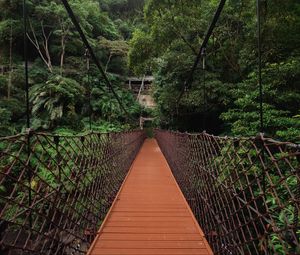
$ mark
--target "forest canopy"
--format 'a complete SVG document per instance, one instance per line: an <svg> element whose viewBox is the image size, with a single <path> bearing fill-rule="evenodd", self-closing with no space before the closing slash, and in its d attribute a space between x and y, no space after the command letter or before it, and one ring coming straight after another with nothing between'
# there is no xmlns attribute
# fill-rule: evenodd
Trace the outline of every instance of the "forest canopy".
<svg viewBox="0 0 300 255"><path fill-rule="evenodd" d="M29 96L31 113L31 127L36 130L71 132L80 132L88 128L89 116L91 116L93 128L101 131L131 128L126 123L124 113L121 109L115 97L107 87L103 78L100 74L95 65L89 58L86 49L60 0L48 1L27 0L27 31L29 67ZM103 68L114 86L116 93L132 116L139 117L141 108L132 94L124 88L124 82L122 76L126 76L129 71L127 66L128 40L131 36L136 20L131 15L136 16L143 5L143 1L107 1L85 0L70 0L69 3L98 59L102 62ZM22 2L1 0L0 5L0 92L0 117L1 135L10 135L24 130L26 119L24 68L23 18L22 14L23 10Z"/></svg>
<svg viewBox="0 0 300 255"><path fill-rule="evenodd" d="M255 1L245 0L236 0L227 2L206 49L206 69L202 71L202 64L198 66L192 85L178 104L178 98L182 87L188 76L219 1L168 1L148 0L144 9L144 25L136 29L130 42L129 59L129 66L138 74L149 72L153 73L155 77L155 90L154 94L158 107L158 115L163 126L175 129L194 131L201 131L205 129L211 133L219 133L243 136L257 135L259 128L259 94L258 77L257 18ZM261 2L262 35L262 62L263 104L265 132L269 135L279 138L299 141L300 129L299 107L300 97L300 3L296 0L279 1L275 0Z"/></svg>
<svg viewBox="0 0 300 255"><path fill-rule="evenodd" d="M180 100L178 99L219 2L214 0L205 1L147 0L68 0L80 23L84 32L123 103L135 119L144 114L156 118L155 124L161 127L177 130L196 132L205 130L210 133L240 136L253 136L259 132L259 92L258 79L257 12L255 2L248 0L228 0L206 48L205 71L200 63L193 77L193 81ZM58 128L76 132L88 129L89 116L92 116L93 129L101 130L117 130L134 127L126 124L128 120L112 93L106 86L95 65L88 59L85 48L60 0L45 1L28 0L28 33L31 123L33 129L54 131ZM300 3L296 0L270 0L261 2L262 34L262 76L263 92L264 132L269 136L286 140L299 141L300 131L300 111L299 107L300 95ZM14 0L0 0L0 113L1 135L10 135L24 130L26 124L23 61L23 35L22 2ZM152 111L147 111L138 104L131 92L124 87L124 78L131 75L142 76L146 74L155 76L152 94L158 106Z"/></svg>
<svg viewBox="0 0 300 255"><path fill-rule="evenodd" d="M131 183L137 190L131 192L138 204L133 209L122 211L128 214L145 205L145 199L150 198L150 205L145 212L151 216L137 225L134 221L115 226L115 234L119 227L139 230L146 226L148 231L159 205L151 193L155 188L163 198L162 203L170 200L171 209L163 208L165 220L153 227L169 226L168 218L173 219L178 207L171 198L168 177L174 184L175 179L189 204L201 228L201 242L188 243L166 242L166 235L162 235L163 241L142 240L135 246L125 241L123 246L114 247L113 242L97 246L97 250L119 252L124 248L137 254L149 248L154 252L180 249L177 253L203 251L206 237L215 254L300 254L299 238L300 234L300 175L300 0L227 0L209 40L204 39L217 9L225 0L6 0L0 1L0 254L85 254L94 238L99 239L98 230L114 200L118 203L118 190L133 170L140 172ZM157 141L148 139L142 149L145 139L154 135ZM186 233L186 223L182 222L182 233ZM135 130L141 126L147 131ZM138 156L138 165L132 165Z"/></svg>

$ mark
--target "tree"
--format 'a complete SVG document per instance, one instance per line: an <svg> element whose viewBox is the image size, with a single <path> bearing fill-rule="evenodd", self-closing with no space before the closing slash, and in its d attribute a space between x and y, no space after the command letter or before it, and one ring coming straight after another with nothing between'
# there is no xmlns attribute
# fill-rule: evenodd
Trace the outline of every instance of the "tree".
<svg viewBox="0 0 300 255"><path fill-rule="evenodd" d="M269 64L263 69L264 93L264 103L263 107L264 121L264 130L268 136L277 137L285 140L300 141L300 119L296 117L299 112L299 107L297 103L300 99L300 89L297 85L300 78L300 57L296 58L290 58L284 62ZM234 135L255 136L260 128L259 107L259 92L257 89L257 74L251 73L247 79L246 79L235 88L231 92L234 99L234 106L220 116L227 122L231 124L231 130Z"/></svg>
<svg viewBox="0 0 300 255"><path fill-rule="evenodd" d="M64 7L60 0L27 0L28 16L28 50L30 97L30 108L32 108L32 122L34 128L42 128L52 130L59 125L76 129L83 127L73 124L85 119L89 106L81 99L88 99L90 91L82 87L102 90L106 85L100 79L99 72L91 62L89 74L90 78L88 84L85 54L86 50ZM0 92L0 105L2 116L0 124L6 134L20 132L26 123L25 117L24 62L22 2L14 0L2 0L0 4ZM106 70L123 75L127 73L126 57L128 50L128 45L119 29L124 23L123 18L130 27L131 19L124 16L117 22L112 19L117 17L115 13L103 11L97 0L70 0L69 2L88 40L94 49L97 57L106 64ZM99 118L106 118L117 124L125 119L110 91L105 90L100 98L95 99L95 101L103 101L103 114L95 114L94 122L99 123ZM136 108L135 104L122 89L118 89L122 100L126 102L128 108ZM114 86L121 87L120 82L111 77ZM129 5L136 1L129 1L126 8L135 15L135 10L130 10ZM112 107L105 107L111 101Z"/></svg>
<svg viewBox="0 0 300 255"><path fill-rule="evenodd" d="M257 57L257 31L256 6L254 2L249 0L243 1L236 0L227 2L206 49L206 71L202 71L202 62L198 67L194 75L192 83L179 102L177 100L193 64L195 59L195 54L200 46L217 5L219 1L165 1L151 0L146 3L144 12L145 20L144 26L136 29L130 42L129 59L129 65L135 73L140 74L150 69L155 77L155 94L161 119L168 121L171 128L180 128L184 130L200 131L205 129L209 132L222 133L232 133L236 135L254 135L259 131L258 114ZM300 113L297 104L299 92L296 85L299 81L299 68L298 61L300 49L299 31L299 1L294 0L282 1L275 0L271 3L261 2L263 59L264 75L263 79L264 93L264 105L266 121L266 132L271 135L290 139L297 136L298 124L298 119L293 117Z"/></svg>
<svg viewBox="0 0 300 255"><path fill-rule="evenodd" d="M9 68L7 83L7 98L10 99L12 90L12 78L14 67L13 68L14 49L14 45L16 38L20 37L21 27L20 16L18 15L18 11L20 7L19 3L13 0L7 1L0 1L0 9L3 10L0 15L0 48L5 49L2 53L0 49L0 62L7 64ZM7 45L9 46L7 50Z"/></svg>
<svg viewBox="0 0 300 255"><path fill-rule="evenodd" d="M33 114L36 119L35 124L36 127L51 128L59 121L64 117L67 118L73 116L77 114L76 107L80 102L83 98L84 92L85 92L83 87L73 79L67 78L57 75L55 75L49 79L46 83L41 84L37 84L32 87L30 91L30 100L33 106L32 111Z"/></svg>
<svg viewBox="0 0 300 255"><path fill-rule="evenodd" d="M63 69L66 51L66 46L75 42L78 38L78 34L74 31L72 22L70 20L65 9L60 2L61 1L39 1L38 3L32 2L33 6L34 6L31 12L29 23L30 31L28 35L29 40L34 46L38 52L41 58L46 65L50 73L53 73L53 62L59 55L60 74L63 74ZM77 18L79 18L80 24L86 35L93 44L95 42L94 38L101 35L110 37L111 38L115 37L116 32L113 25L109 19L99 8L96 2L92 0L87 1L77 0L71 0L70 4Z"/></svg>
<svg viewBox="0 0 300 255"><path fill-rule="evenodd" d="M106 38L102 37L101 37L99 41L100 47L103 50L105 50L109 52L109 53L105 66L105 72L107 72L110 63L112 59L112 58L117 57L123 58L127 56L129 48L128 44L126 41L122 40L107 40Z"/></svg>

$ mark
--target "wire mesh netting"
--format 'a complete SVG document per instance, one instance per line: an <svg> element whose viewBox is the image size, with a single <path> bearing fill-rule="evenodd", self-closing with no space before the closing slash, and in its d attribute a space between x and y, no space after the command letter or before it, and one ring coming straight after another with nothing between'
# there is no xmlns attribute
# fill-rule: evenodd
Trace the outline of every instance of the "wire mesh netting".
<svg viewBox="0 0 300 255"><path fill-rule="evenodd" d="M156 130L156 137L178 183L191 207L215 254L296 254L300 254L300 170L299 166L300 156L300 146L292 143L276 141L266 138L262 135L252 138L234 138L213 136L205 133L197 134L191 134Z"/></svg>
<svg viewBox="0 0 300 255"><path fill-rule="evenodd" d="M98 229L113 201L145 137L143 132L139 131L118 133L92 133L81 136L58 136L34 132L0 139L0 250L0 254L74 254L85 254L94 238Z"/></svg>

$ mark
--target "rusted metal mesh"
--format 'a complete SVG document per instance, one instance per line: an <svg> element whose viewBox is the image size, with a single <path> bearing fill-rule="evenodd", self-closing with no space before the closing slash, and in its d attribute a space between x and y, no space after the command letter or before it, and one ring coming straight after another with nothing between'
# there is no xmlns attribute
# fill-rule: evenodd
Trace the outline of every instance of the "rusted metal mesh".
<svg viewBox="0 0 300 255"><path fill-rule="evenodd" d="M85 254L99 227L114 199L144 139L144 133L140 131L104 134L94 133L82 136L57 136L33 132L29 134L0 139L0 254L74 254Z"/></svg>
<svg viewBox="0 0 300 255"><path fill-rule="evenodd" d="M240 138L218 137L203 133L195 135L156 130L156 137L163 152L166 157L176 179L189 203L215 254L295 254L300 254L300 171L299 167L300 153L299 145L286 142L278 142L261 136L254 138Z"/></svg>

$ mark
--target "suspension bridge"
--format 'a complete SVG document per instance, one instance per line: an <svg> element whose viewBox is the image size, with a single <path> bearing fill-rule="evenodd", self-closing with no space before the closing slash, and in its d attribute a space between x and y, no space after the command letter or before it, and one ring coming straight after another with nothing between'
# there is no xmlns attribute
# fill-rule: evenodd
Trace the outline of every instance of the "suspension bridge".
<svg viewBox="0 0 300 255"><path fill-rule="evenodd" d="M259 76L261 133L255 137L222 137L211 135L205 132L193 134L156 129L154 138L148 139L143 130L103 133L91 131L85 134L68 136L38 132L30 128L29 80L28 75L26 1L24 1L24 27L25 83L27 106L27 132L13 136L0 138L0 254L23 255L55 254L59 255L108 254L146 255L205 254L235 255L242 254L286 254L295 255L300 253L300 144L274 140L264 136L262 99L260 28L259 22ZM68 1L61 0L89 55L103 77L108 88L118 102L125 115L128 113L94 53ZM206 46L226 1L221 0L187 80L183 85L178 102L187 88L191 86L194 72L202 59L204 71Z"/></svg>
<svg viewBox="0 0 300 255"><path fill-rule="evenodd" d="M192 134L155 130L155 139L147 139L142 131L136 131L116 133L91 133L80 136L59 136L34 132L1 139L0 203L1 207L1 253L6 254L269 254L278 254L278 244L286 254L298 254L299 249L300 155L299 145L286 142L278 142L263 136L247 138L216 137L205 133Z"/></svg>

